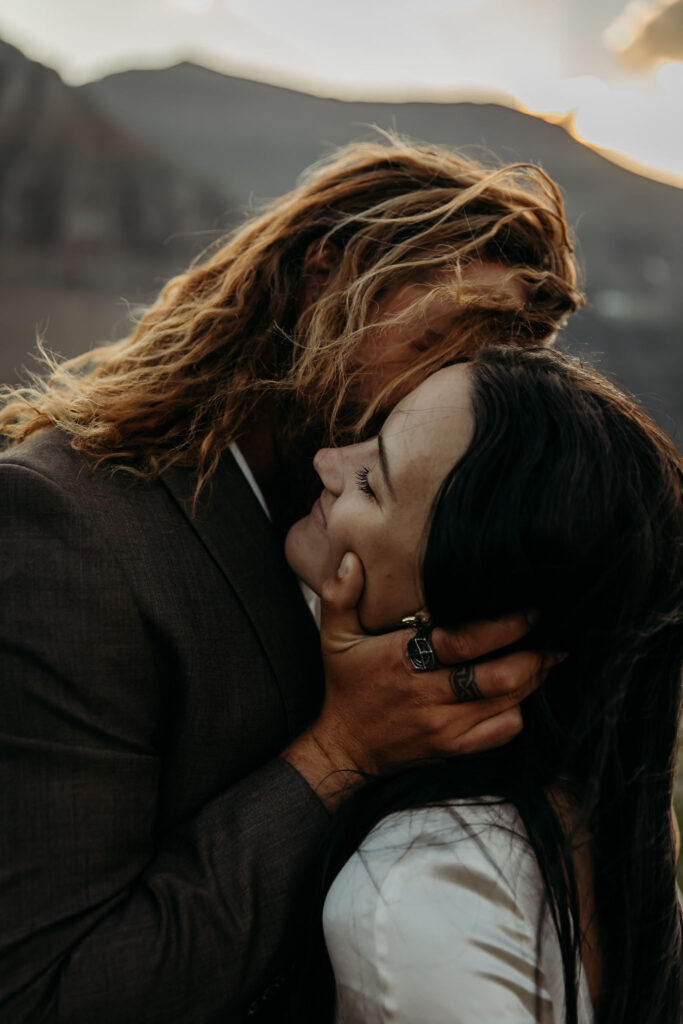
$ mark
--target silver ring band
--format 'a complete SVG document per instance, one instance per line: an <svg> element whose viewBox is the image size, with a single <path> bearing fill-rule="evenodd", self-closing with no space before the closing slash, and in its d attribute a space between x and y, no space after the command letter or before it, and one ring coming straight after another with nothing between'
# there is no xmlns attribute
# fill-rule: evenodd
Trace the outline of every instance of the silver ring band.
<svg viewBox="0 0 683 1024"><path fill-rule="evenodd" d="M402 625L417 629L415 635L408 640L407 647L407 653L413 669L417 672L428 672L434 670L437 664L437 659L429 638L431 623L429 619L419 614L402 619Z"/></svg>

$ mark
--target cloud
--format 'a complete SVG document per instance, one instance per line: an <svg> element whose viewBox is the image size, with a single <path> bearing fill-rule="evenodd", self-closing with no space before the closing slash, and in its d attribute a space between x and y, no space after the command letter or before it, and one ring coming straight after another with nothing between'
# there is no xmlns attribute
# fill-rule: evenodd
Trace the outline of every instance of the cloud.
<svg viewBox="0 0 683 1024"><path fill-rule="evenodd" d="M683 0L646 0L628 5L605 33L610 50L640 69L657 67L649 77L616 71L599 37L604 24L626 0L525 0L502 6L499 0L393 0L269 0L116 0L116 4L93 4L91 0L0 0L0 33L32 57L58 69L69 82L76 84L122 68L164 66L179 60L193 60L219 71L342 98L441 99L483 98L503 100L514 97L529 110L558 118L572 117L579 137L681 178L683 165L679 135L670 126L681 123L683 106Z"/></svg>
<svg viewBox="0 0 683 1024"><path fill-rule="evenodd" d="M646 3L630 3L605 32L605 41L625 65L636 70L651 70L664 61L683 61L683 0L652 0Z"/></svg>

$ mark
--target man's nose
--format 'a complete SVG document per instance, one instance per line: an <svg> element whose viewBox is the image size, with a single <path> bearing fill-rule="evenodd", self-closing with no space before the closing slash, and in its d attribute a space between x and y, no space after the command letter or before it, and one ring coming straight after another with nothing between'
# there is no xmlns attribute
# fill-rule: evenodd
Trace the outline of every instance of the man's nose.
<svg viewBox="0 0 683 1024"><path fill-rule="evenodd" d="M324 487L333 494L338 495L341 491L343 483L343 476L339 449L329 448L319 449L314 457L313 465Z"/></svg>

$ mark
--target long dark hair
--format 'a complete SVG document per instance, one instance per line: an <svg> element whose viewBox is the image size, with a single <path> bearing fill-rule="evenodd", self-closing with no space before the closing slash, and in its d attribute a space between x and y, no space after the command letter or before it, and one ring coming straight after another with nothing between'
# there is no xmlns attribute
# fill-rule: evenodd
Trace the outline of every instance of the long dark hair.
<svg viewBox="0 0 683 1024"><path fill-rule="evenodd" d="M575 836L560 823L547 791L560 789L579 811L577 826L592 837L595 905L602 957L601 997L595 1011L598 1024L680 1024L683 1001L683 928L676 894L674 841L670 818L683 655L683 516L681 459L669 439L637 407L605 379L571 359L549 350L491 347L470 362L476 428L469 450L444 480L434 504L425 542L422 571L425 600L435 626L495 617L516 608L538 608L541 618L525 644L536 650L569 652L538 691L524 703L525 731L513 744L488 754L413 765L371 782L338 813L326 848L323 892L369 830L389 812L493 793L516 805L537 857L564 959L567 1024L576 1024L576 958L580 936L576 880L571 857ZM321 1022L333 1006L330 969L317 999L311 998L311 1019Z"/></svg>

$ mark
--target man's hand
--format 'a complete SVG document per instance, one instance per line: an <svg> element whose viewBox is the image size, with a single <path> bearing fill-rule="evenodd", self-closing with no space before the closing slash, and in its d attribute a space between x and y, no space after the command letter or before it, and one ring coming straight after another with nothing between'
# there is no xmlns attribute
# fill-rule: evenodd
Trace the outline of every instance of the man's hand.
<svg viewBox="0 0 683 1024"><path fill-rule="evenodd" d="M366 773L424 757L469 753L490 749L508 742L522 730L522 718L518 703L538 686L551 666L561 659L519 650L475 665L470 662L519 640L532 628L523 615L512 615L494 622L468 624L458 631L434 630L430 638L440 664L446 666L427 673L415 672L407 655L407 642L414 630L401 630L377 636L366 635L359 622L357 606L365 582L359 557L349 552L342 561L341 574L327 580L323 586L321 640L326 682L325 702L318 721L283 753L283 757L296 767L329 806L333 807L359 784Z"/></svg>

